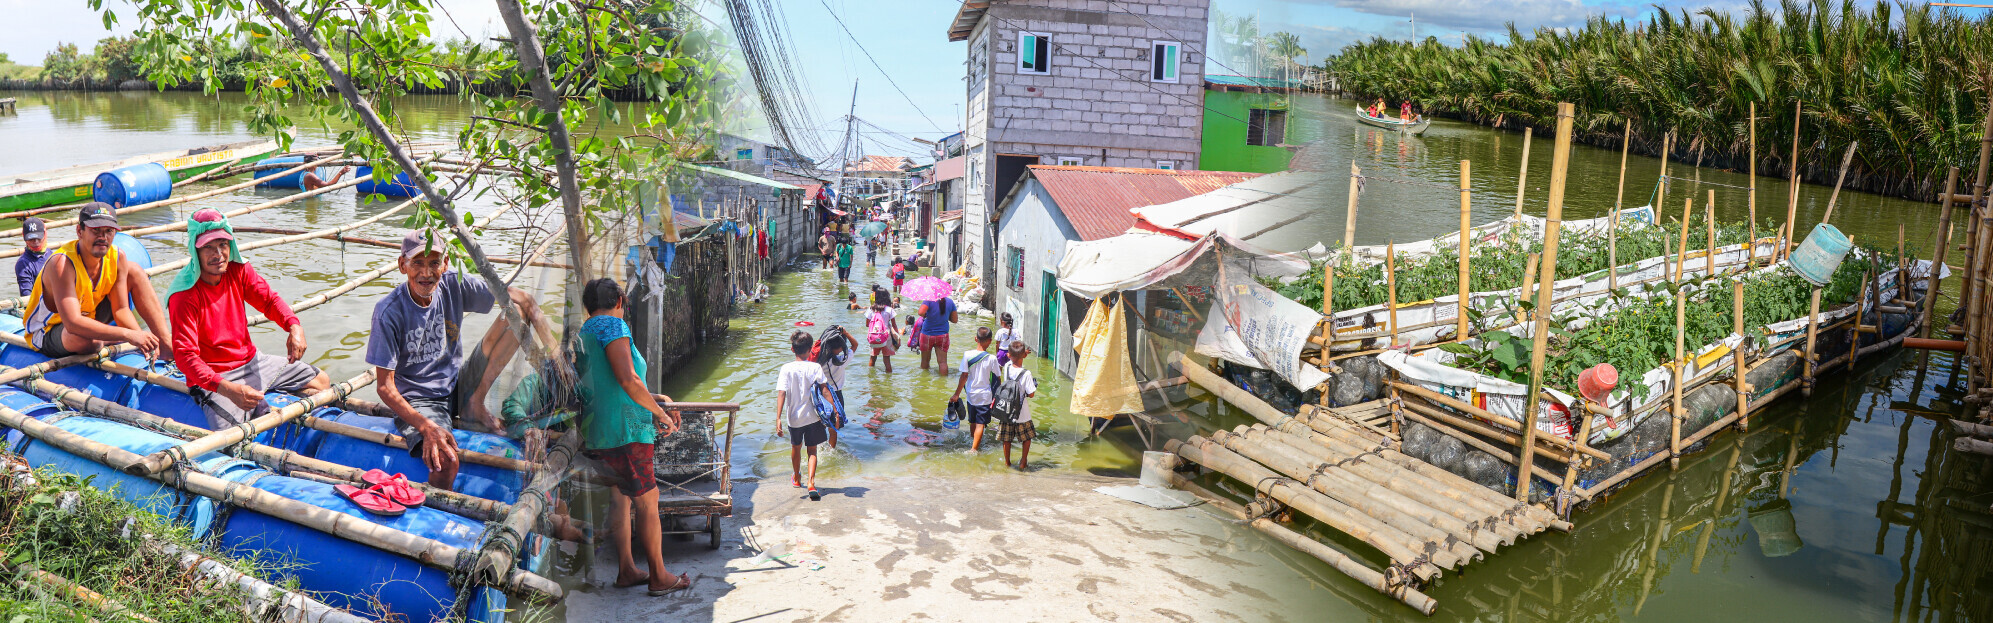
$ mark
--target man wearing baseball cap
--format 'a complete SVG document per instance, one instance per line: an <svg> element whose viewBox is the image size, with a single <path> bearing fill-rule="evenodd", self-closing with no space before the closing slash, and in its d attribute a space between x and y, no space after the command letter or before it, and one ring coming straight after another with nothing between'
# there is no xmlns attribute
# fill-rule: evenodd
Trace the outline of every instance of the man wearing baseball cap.
<svg viewBox="0 0 1993 623"><path fill-rule="evenodd" d="M501 314L470 361L466 361L460 333L465 313L491 313L497 300L485 280L449 271L444 251L449 239L439 230L416 230L404 235L398 265L408 280L376 303L364 361L376 367L376 387L383 404L395 414L398 431L408 443L411 455L422 457L430 472L429 485L451 490L458 469L457 448L453 431L460 419L477 424L493 432L503 433L505 428L484 403L498 368L509 362L519 343ZM555 344L532 296L519 288L508 288L508 295L545 344Z"/></svg>
<svg viewBox="0 0 1993 623"><path fill-rule="evenodd" d="M31 294L35 280L47 260L46 241L46 222L38 217L29 217L23 221L22 236L26 249L17 259L15 266L21 296L27 296Z"/></svg>
<svg viewBox="0 0 1993 623"><path fill-rule="evenodd" d="M171 355L172 341L167 317L144 269L123 256L113 243L120 230L115 209L104 202L91 202L78 210L77 239L52 250L30 293L24 315L28 339L38 352L55 359L94 351L112 343L130 343L149 358ZM132 310L133 305L151 331L141 330Z"/></svg>
<svg viewBox="0 0 1993 623"><path fill-rule="evenodd" d="M288 305L252 267L243 261L227 218L215 209L199 209L188 220L190 264L182 269L165 291L173 328L175 360L197 402L201 404L211 431L242 423L269 411L266 392L314 393L331 387L329 376L301 359L306 349L306 339L300 322ZM288 332L287 358L259 353L249 336L245 305L253 307Z"/></svg>

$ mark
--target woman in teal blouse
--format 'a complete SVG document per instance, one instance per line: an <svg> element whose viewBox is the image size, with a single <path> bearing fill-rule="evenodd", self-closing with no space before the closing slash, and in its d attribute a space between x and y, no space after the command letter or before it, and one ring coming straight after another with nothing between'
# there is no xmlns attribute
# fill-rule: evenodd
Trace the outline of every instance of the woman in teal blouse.
<svg viewBox="0 0 1993 623"><path fill-rule="evenodd" d="M624 320L625 297L620 285L607 277L588 282L583 291L582 301L590 316L582 328L582 388L587 407L582 430L589 455L606 462L619 481L611 512L611 535L619 556L619 571L615 586L620 588L646 584L654 596L689 587L689 581L663 569L661 521L656 511L658 497L654 464L654 445L660 432L666 436L676 432L681 422L677 413L664 410L641 381L647 369L646 361L634 349L629 326ZM631 511L637 508L637 528L642 534L650 574L642 574L633 562Z"/></svg>

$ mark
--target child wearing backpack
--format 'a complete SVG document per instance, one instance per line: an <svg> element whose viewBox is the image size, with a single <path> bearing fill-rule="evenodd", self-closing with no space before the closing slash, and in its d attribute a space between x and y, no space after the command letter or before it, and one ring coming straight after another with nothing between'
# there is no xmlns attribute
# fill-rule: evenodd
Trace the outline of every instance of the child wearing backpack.
<svg viewBox="0 0 1993 623"><path fill-rule="evenodd" d="M885 372L892 373L891 356L897 351L898 329L894 315L890 308L876 301L866 316L867 342L871 348L871 356L867 367L875 367L881 357L885 358Z"/></svg>
<svg viewBox="0 0 1993 623"><path fill-rule="evenodd" d="M814 341L810 334L796 330L790 339L795 361L784 364L779 370L776 391L776 409L781 425L787 430L792 446L792 484L799 488L805 487L803 457L807 453L808 496L813 500L821 500L814 483L818 462L817 446L828 441L828 427L817 413L815 396L820 395L826 400L833 399L823 367L809 359Z"/></svg>
<svg viewBox="0 0 1993 623"><path fill-rule="evenodd" d="M964 404L965 418L970 423L971 454L979 453L982 435L991 418L991 407L994 400L994 381L1001 367L995 355L990 352L993 334L988 327L979 327L974 338L979 348L965 353L959 369L961 373L954 393L950 399L951 403L962 397L966 388L968 401Z"/></svg>
<svg viewBox="0 0 1993 623"><path fill-rule="evenodd" d="M1006 350L1010 361L1002 368L991 408L992 417L998 421L997 441L1003 444L1006 467L1014 467L1020 471L1026 470L1031 442L1036 433L1029 409L1029 399L1035 395L1036 388L1035 379L1024 364L1031 351L1023 340L1013 340ZM1011 450L1013 442L1022 442L1022 451L1016 464L1011 463Z"/></svg>

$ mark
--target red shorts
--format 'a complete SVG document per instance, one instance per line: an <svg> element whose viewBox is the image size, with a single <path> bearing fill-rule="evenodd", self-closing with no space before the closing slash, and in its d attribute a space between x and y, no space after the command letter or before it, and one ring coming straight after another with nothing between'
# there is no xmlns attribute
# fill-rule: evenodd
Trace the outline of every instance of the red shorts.
<svg viewBox="0 0 1993 623"><path fill-rule="evenodd" d="M595 457L607 464L611 472L618 481L617 488L624 496L637 497L656 489L656 476L654 462L655 448L653 444L637 442L613 448L594 451Z"/></svg>
<svg viewBox="0 0 1993 623"><path fill-rule="evenodd" d="M930 349L940 349L945 350L949 348L950 342L950 335L926 335L920 336L919 348L923 350Z"/></svg>

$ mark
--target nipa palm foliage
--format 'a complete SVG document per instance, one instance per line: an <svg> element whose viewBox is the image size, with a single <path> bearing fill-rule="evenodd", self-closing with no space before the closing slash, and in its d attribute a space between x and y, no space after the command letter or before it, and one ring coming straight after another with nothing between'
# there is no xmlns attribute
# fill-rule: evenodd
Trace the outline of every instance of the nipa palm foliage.
<svg viewBox="0 0 1993 623"><path fill-rule="evenodd" d="M1800 128L1800 172L1807 180L1831 183L1846 144L1857 139L1861 144L1848 179L1850 188L1921 198L1933 198L1948 166L1974 170L1993 60L1993 21L1916 5L1881 2L1865 9L1852 2L1782 0L1776 7L1756 0L1742 13L1656 11L1644 25L1594 16L1582 29L1521 31L1510 25L1506 43L1471 37L1458 48L1430 38L1418 44L1377 39L1347 47L1324 64L1345 89L1361 96L1411 101L1424 109L1490 125L1550 127L1558 101L1576 103L1579 140L1617 147L1624 121L1632 119L1635 149L1658 155L1666 132L1675 131L1673 156L1742 169L1749 154L1747 107L1757 104L1759 172L1785 175L1788 171L1795 101L1804 104Z"/></svg>

